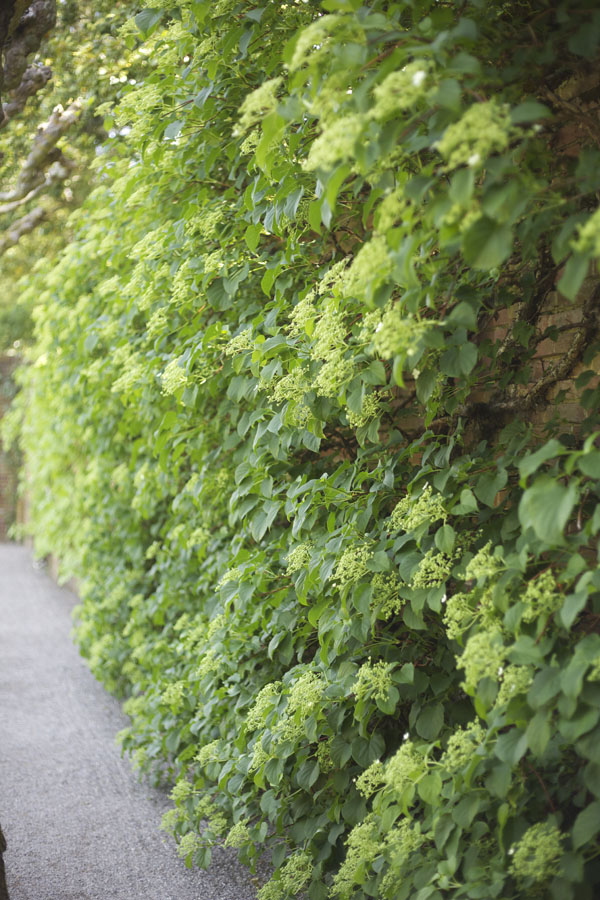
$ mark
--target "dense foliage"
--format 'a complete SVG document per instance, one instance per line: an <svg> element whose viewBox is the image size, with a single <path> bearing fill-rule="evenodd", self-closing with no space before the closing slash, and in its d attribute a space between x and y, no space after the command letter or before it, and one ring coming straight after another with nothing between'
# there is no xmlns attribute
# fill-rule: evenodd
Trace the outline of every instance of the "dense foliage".
<svg viewBox="0 0 600 900"><path fill-rule="evenodd" d="M97 158L98 186L74 218L75 238L59 259L42 261L21 288L37 306L37 342L11 425L20 427L38 553L54 552L83 581L78 640L96 675L126 699L132 725L121 738L142 771L176 781L167 822L189 861L207 865L212 844L223 839L250 863L269 848L276 874L260 891L261 900L340 898L594 898L600 883L600 573L597 566L600 476L597 358L597 282L587 274L600 252L598 115L600 15L593 0L552 3L323 0L256 5L245 0L183 0L145 9L135 18L154 67L141 84L131 85L115 110L105 103L106 129L132 131ZM131 22L123 39L137 41Z"/></svg>

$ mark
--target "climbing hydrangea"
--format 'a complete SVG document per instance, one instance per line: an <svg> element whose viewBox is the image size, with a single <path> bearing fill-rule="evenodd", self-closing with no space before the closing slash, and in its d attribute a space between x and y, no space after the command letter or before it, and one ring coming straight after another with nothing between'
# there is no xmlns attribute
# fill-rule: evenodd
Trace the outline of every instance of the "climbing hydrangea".
<svg viewBox="0 0 600 900"><path fill-rule="evenodd" d="M390 527L396 530L409 531L414 531L426 523L430 524L440 519L446 521L447 517L442 498L439 494L433 494L432 485L426 484L418 497L409 494L397 503L390 517Z"/></svg>
<svg viewBox="0 0 600 900"><path fill-rule="evenodd" d="M358 702L367 696L382 700L386 699L392 686L391 673L395 666L380 660L372 664L370 660L361 666L357 674L353 689Z"/></svg>
<svg viewBox="0 0 600 900"><path fill-rule="evenodd" d="M343 552L336 566L334 576L336 580L343 584L353 583L359 580L367 571L367 564L372 555L372 551L369 545L365 544L357 544L346 548Z"/></svg>
<svg viewBox="0 0 600 900"><path fill-rule="evenodd" d="M458 729L450 736L446 750L442 756L440 762L449 771L457 771L463 768L473 757L474 752L483 741L486 734L485 730L479 722L473 721L463 728Z"/></svg>
<svg viewBox="0 0 600 900"><path fill-rule="evenodd" d="M463 652L457 661L457 666L465 670L465 678L463 684L466 690L472 690L476 688L480 680L487 676L496 680L505 658L506 650L502 641L502 636L500 630L482 630L471 636L468 641Z"/></svg>
<svg viewBox="0 0 600 900"><path fill-rule="evenodd" d="M508 146L511 136L510 116L508 106L494 101L486 101L472 104L458 121L448 126L436 146L439 152L446 160L446 169L451 170L465 164L477 168L481 167L492 153L500 152Z"/></svg>
<svg viewBox="0 0 600 900"><path fill-rule="evenodd" d="M558 864L563 852L562 847L562 836L560 830L552 823L538 823L527 830L519 842L511 848L512 861L510 868L514 875L519 879L531 879L536 882L541 882L558 873Z"/></svg>

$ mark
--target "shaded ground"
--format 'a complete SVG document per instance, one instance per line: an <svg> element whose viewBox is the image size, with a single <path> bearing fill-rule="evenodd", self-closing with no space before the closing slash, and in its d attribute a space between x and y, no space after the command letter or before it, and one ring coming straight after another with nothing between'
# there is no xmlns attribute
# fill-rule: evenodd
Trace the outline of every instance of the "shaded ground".
<svg viewBox="0 0 600 900"><path fill-rule="evenodd" d="M70 640L71 611L76 599L72 593L55 585L47 575L33 568L29 551L17 545L0 544L0 820L9 846L5 858L11 900L197 900L252 900L256 890L250 874L227 851L219 851L209 872L189 871L176 855L173 841L158 830L162 812L170 805L164 794L140 784L115 745L114 736L126 723L118 704L93 678Z"/></svg>

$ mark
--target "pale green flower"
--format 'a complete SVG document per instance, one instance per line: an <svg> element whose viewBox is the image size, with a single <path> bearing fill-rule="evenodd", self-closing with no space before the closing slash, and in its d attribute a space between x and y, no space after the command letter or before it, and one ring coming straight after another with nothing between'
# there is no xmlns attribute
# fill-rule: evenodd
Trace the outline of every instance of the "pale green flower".
<svg viewBox="0 0 600 900"><path fill-rule="evenodd" d="M353 159L356 144L367 121L366 117L356 114L335 118L325 125L322 133L311 145L307 159L303 164L303 168L308 171L313 171L319 169L329 170L338 163Z"/></svg>
<svg viewBox="0 0 600 900"><path fill-rule="evenodd" d="M257 695L253 705L248 712L246 716L246 728L249 730L254 730L264 725L266 716L277 703L280 699L281 693L282 682L278 681L267 684L261 689Z"/></svg>
<svg viewBox="0 0 600 900"><path fill-rule="evenodd" d="M331 891L332 896L345 900L350 900L354 895L354 888L356 877L360 869L381 853L381 844L378 831L372 812L364 820L350 831L346 843L346 858L338 870L333 880Z"/></svg>
<svg viewBox="0 0 600 900"><path fill-rule="evenodd" d="M287 559L286 574L290 575L307 566L310 560L312 545L310 542L304 542L297 545L288 552Z"/></svg>
<svg viewBox="0 0 600 900"><path fill-rule="evenodd" d="M394 572L390 573L374 573L371 581L372 593L372 608L377 608L377 616L381 619L386 619L398 613L406 601L402 598L398 594L400 582L398 575Z"/></svg>
<svg viewBox="0 0 600 900"><path fill-rule="evenodd" d="M173 788L170 796L174 803L181 803L190 798L193 793L193 787L187 780L183 779L177 782Z"/></svg>
<svg viewBox="0 0 600 900"><path fill-rule="evenodd" d="M358 581L367 571L367 564L372 555L372 550L370 546L366 544L357 544L346 548L339 559L335 570L334 577L342 584L352 583Z"/></svg>
<svg viewBox="0 0 600 900"><path fill-rule="evenodd" d="M469 638L462 654L457 660L457 666L465 670L465 679L462 685L467 690L474 690L482 678L489 677L497 681L506 655L506 648L503 643L501 631L497 630L483 630L473 635Z"/></svg>
<svg viewBox="0 0 600 900"><path fill-rule="evenodd" d="M200 836L194 832L189 832L181 837L177 850L179 857L184 858L194 853L203 847L203 842Z"/></svg>
<svg viewBox="0 0 600 900"><path fill-rule="evenodd" d="M204 766L211 762L218 760L220 745L220 740L215 740L200 748L195 757L195 760Z"/></svg>
<svg viewBox="0 0 600 900"><path fill-rule="evenodd" d="M373 349L381 358L389 359L395 356L412 356L419 342L426 334L430 330L435 327L435 323L429 320L420 321L411 316L403 315L399 307L393 307L384 312L372 336Z"/></svg>
<svg viewBox="0 0 600 900"><path fill-rule="evenodd" d="M255 348L254 347L254 342L251 337L251 329L247 328L229 340L224 349L225 356L232 356L238 353Z"/></svg>
<svg viewBox="0 0 600 900"><path fill-rule="evenodd" d="M188 383L188 377L180 365L180 359L177 358L168 363L161 377L163 389L163 393L170 395L175 393Z"/></svg>
<svg viewBox="0 0 600 900"><path fill-rule="evenodd" d="M415 589L429 588L443 585L447 580L453 566L455 555L439 552L433 548L426 552L412 578L409 586Z"/></svg>
<svg viewBox="0 0 600 900"><path fill-rule="evenodd" d="M371 115L376 119L383 119L414 106L430 92L432 87L432 81L429 73L431 66L428 60L417 59L407 65L401 70L393 72L386 76L384 80L374 88L375 102Z"/></svg>
<svg viewBox="0 0 600 900"><path fill-rule="evenodd" d="M250 840L250 836L247 819L244 819L232 826L225 839L224 844L225 847L240 848Z"/></svg>
<svg viewBox="0 0 600 900"><path fill-rule="evenodd" d="M485 578L491 577L497 574L502 567L502 561L494 556L491 551L492 542L488 541L475 555L468 564L465 571L465 580Z"/></svg>
<svg viewBox="0 0 600 900"><path fill-rule="evenodd" d="M183 704L184 693L187 687L186 681L178 681L170 684L165 688L161 694L160 701L165 705L170 706L173 712L178 712Z"/></svg>
<svg viewBox="0 0 600 900"><path fill-rule="evenodd" d="M385 782L387 787L395 793L401 794L408 785L414 784L427 768L427 761L417 750L414 744L410 741L405 741L396 753L385 765Z"/></svg>
<svg viewBox="0 0 600 900"><path fill-rule="evenodd" d="M532 622L543 616L548 616L555 612L562 604L563 596L556 589L556 584L553 574L549 571L545 571L535 579L529 582L521 599L525 607L523 615L523 621Z"/></svg>
<svg viewBox="0 0 600 900"><path fill-rule="evenodd" d="M394 664L386 663L380 660L372 664L369 658L369 662L363 664L358 671L356 680L353 685L353 689L357 702L370 695L375 699L386 700L393 683L391 677L391 673L395 668Z"/></svg>
<svg viewBox="0 0 600 900"><path fill-rule="evenodd" d="M526 692L533 681L533 672L529 666L510 665L503 670L502 677L502 681L496 702L498 706L507 703L513 697Z"/></svg>
<svg viewBox="0 0 600 900"><path fill-rule="evenodd" d="M459 728L449 737L447 748L439 761L450 772L462 770L472 759L475 751L482 743L487 733L478 721L473 721L463 728Z"/></svg>
<svg viewBox="0 0 600 900"><path fill-rule="evenodd" d="M510 869L517 879L532 879L538 883L558 873L559 869L559 861L563 853L561 832L555 825L548 823L538 823L527 830L519 842L510 849L509 853L513 857Z"/></svg>
<svg viewBox="0 0 600 900"><path fill-rule="evenodd" d="M241 134L256 124L262 121L265 117L276 109L278 103L277 92L284 80L280 77L276 77L263 82L260 86L246 96L240 108L240 117L234 133Z"/></svg>
<svg viewBox="0 0 600 900"><path fill-rule="evenodd" d="M365 425L370 421L377 416L380 411L380 399L378 395L374 393L370 393L364 397L360 413L356 413L349 409L345 410L350 425L356 429Z"/></svg>
<svg viewBox="0 0 600 900"><path fill-rule="evenodd" d="M435 496L431 485L426 484L418 496L408 495L398 502L390 517L390 527L395 530L401 530L406 532L413 531L427 523L431 524L441 518L445 523L448 515L444 507L442 496L436 492Z"/></svg>
<svg viewBox="0 0 600 900"><path fill-rule="evenodd" d="M366 798L372 796L385 782L385 772L383 764L377 759L356 779L356 789Z"/></svg>
<svg viewBox="0 0 600 900"><path fill-rule="evenodd" d="M481 167L492 153L501 152L508 147L511 135L510 112L508 105L500 105L493 100L471 104L459 121L448 126L435 147L447 162L446 169L450 170L465 164L474 168Z"/></svg>

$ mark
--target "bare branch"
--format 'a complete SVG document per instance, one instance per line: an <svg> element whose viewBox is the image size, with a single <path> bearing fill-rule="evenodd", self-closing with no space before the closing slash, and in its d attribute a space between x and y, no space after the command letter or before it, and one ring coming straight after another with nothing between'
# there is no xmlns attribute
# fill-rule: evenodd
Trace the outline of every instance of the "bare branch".
<svg viewBox="0 0 600 900"><path fill-rule="evenodd" d="M41 126L34 140L32 148L20 171L14 189L0 193L0 202L12 202L21 200L32 191L45 182L45 168L62 158L62 154L56 147L57 143L70 126L76 121L82 105L76 100L64 111L61 105L56 107L45 125Z"/></svg>
<svg viewBox="0 0 600 900"><path fill-rule="evenodd" d="M0 89L2 93L14 92L13 100L1 108L5 117L9 118L21 110L30 96L37 92L49 79L50 73L47 67L42 67L42 72L35 70L39 67L28 66L27 58L38 50L45 35L54 27L56 20L56 0L3 0L0 4L0 47L4 53L0 70ZM1 125L7 120L3 118Z"/></svg>
<svg viewBox="0 0 600 900"><path fill-rule="evenodd" d="M36 207L20 219L14 222L9 229L0 240L0 257L9 249L17 244L23 235L28 234L36 228L44 218L46 214L45 210L41 207Z"/></svg>

